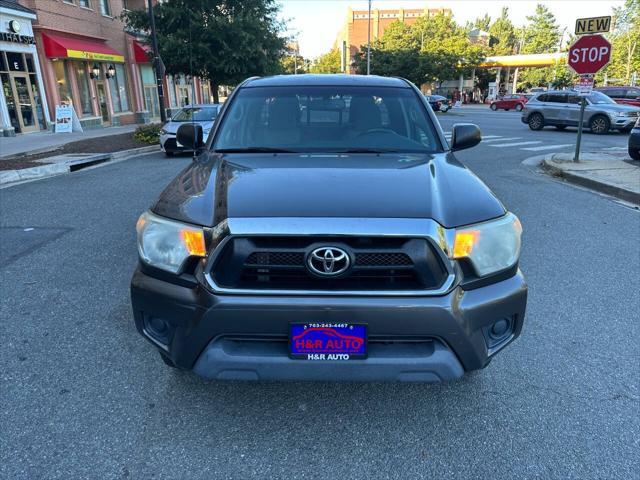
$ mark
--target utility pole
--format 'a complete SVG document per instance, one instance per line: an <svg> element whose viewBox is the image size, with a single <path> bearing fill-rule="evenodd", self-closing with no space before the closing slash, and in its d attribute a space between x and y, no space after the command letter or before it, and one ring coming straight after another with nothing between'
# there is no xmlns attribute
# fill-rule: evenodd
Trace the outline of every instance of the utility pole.
<svg viewBox="0 0 640 480"><path fill-rule="evenodd" d="M154 56L154 61L153 63L155 72L158 95L161 122L166 123L166 116L163 86L163 78L165 74L165 70L164 65L159 55L153 10L153 0L148 0L148 11L149 15L152 41L152 45Z"/></svg>
<svg viewBox="0 0 640 480"><path fill-rule="evenodd" d="M370 57L371 43L370 39L371 33L371 6L372 0L368 0L368 21L367 44L367 75L370 75Z"/></svg>

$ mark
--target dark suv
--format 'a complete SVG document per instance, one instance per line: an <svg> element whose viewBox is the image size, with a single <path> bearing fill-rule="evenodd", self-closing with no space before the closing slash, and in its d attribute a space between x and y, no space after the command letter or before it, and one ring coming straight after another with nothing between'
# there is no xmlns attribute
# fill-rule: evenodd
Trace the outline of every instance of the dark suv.
<svg viewBox="0 0 640 480"><path fill-rule="evenodd" d="M519 267L521 224L474 174L458 161L451 152L476 145L482 139L476 125L455 124L449 146L430 106L417 88L405 79L369 76L299 75L246 80L229 97L204 145L200 125L184 124L177 133L178 140L201 154L171 182L154 205L140 217L137 226L140 263L130 283L136 329L158 349L165 363L215 379L363 380L443 381L460 377L464 372L485 367L495 354L521 334L528 291Z"/></svg>

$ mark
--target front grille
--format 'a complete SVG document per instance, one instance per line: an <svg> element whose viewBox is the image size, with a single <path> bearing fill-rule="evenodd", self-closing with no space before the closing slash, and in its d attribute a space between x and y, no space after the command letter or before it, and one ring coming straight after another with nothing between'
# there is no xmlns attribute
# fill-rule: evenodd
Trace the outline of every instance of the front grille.
<svg viewBox="0 0 640 480"><path fill-rule="evenodd" d="M424 239L362 237L352 238L282 237L234 237L226 244L212 269L212 276L218 286L230 289L273 290L317 290L346 291L422 290L439 288L447 278L447 271L430 243ZM307 256L312 250L322 246L332 246L341 248L348 252L353 264L345 274L334 277L319 277L312 274L306 266Z"/></svg>

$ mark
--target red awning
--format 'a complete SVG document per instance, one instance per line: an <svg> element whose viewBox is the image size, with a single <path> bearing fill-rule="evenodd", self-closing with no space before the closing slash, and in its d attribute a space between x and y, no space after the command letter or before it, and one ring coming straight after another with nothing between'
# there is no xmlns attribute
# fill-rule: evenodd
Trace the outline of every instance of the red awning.
<svg viewBox="0 0 640 480"><path fill-rule="evenodd" d="M46 57L61 58L72 58L103 61L124 62L124 56L104 42L65 37L42 33Z"/></svg>
<svg viewBox="0 0 640 480"><path fill-rule="evenodd" d="M136 63L150 63L153 56L153 51L150 45L142 44L137 41L133 41L134 55Z"/></svg>

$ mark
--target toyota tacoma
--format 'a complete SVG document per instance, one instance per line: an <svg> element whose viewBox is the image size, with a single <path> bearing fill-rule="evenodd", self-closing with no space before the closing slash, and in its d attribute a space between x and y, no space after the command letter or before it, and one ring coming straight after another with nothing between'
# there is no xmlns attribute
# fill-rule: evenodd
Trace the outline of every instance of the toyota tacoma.
<svg viewBox="0 0 640 480"><path fill-rule="evenodd" d="M248 79L236 88L223 106L205 143L200 125L185 124L177 131L178 142L198 152L197 158L176 177L137 222L139 263L131 282L132 307L137 331L155 346L166 364L212 379L447 381L488 365L494 355L518 337L523 325L528 290L519 268L522 226L482 181L454 157L453 152L476 145L482 140L478 126L456 123L448 143L429 104L417 88L405 79L371 76L299 75Z"/></svg>

